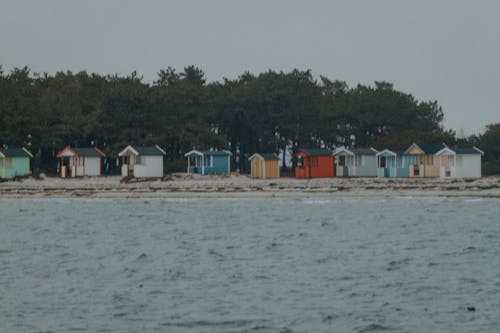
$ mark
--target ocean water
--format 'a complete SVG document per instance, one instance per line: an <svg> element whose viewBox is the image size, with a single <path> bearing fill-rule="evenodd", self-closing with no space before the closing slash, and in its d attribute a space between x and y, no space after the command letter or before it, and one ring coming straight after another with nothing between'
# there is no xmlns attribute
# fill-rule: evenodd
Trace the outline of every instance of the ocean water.
<svg viewBox="0 0 500 333"><path fill-rule="evenodd" d="M453 198L213 199L0 199L0 332L413 332L500 332L500 201L495 199Z"/></svg>

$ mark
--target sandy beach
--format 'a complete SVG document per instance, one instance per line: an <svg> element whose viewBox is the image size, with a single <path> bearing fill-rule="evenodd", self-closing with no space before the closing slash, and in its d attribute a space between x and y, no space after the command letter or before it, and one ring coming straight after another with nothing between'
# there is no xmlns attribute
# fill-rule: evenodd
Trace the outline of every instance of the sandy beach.
<svg viewBox="0 0 500 333"><path fill-rule="evenodd" d="M117 176L68 179L49 177L42 179L29 178L15 181L0 182L0 198L90 197L88 198L123 197L139 198L146 197L314 197L381 196L451 196L500 197L500 177L486 177L478 179L398 179L376 178L329 178L307 179L283 178L266 180L252 179L245 175L211 176L191 175L181 173L168 176L161 180L133 181L127 184L120 182L121 177Z"/></svg>

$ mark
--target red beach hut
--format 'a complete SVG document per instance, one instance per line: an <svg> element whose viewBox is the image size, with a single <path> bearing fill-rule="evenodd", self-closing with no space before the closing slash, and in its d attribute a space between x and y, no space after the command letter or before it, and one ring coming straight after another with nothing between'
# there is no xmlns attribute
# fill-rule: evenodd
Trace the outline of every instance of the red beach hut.
<svg viewBox="0 0 500 333"><path fill-rule="evenodd" d="M334 177L334 159L331 151L327 149L299 149L297 153L295 154L297 158L297 165L295 169L295 178L311 178L330 177Z"/></svg>

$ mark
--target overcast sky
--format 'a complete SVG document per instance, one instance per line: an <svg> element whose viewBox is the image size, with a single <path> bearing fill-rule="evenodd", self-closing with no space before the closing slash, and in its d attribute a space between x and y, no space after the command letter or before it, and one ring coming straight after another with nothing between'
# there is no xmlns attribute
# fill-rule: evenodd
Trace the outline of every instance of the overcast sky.
<svg viewBox="0 0 500 333"><path fill-rule="evenodd" d="M232 0L166 1L85 0L81 1L59 0L30 1L18 0L0 0L0 63L6 71L27 65L34 71L53 73L63 70L96 72L102 74L128 74L135 70L149 82L153 81L160 69L171 66L181 72L185 66L193 64L203 69L209 81L220 81L223 77L235 78L247 71L257 74L269 69L288 71L297 68L302 70L311 69L313 74L346 81L351 86L384 80L394 83L396 89L413 94L419 101L437 100L445 112L445 127L458 130L462 127L467 135L482 132L486 124L500 121L500 1L420 0L356 0L334 1L257 0L245 1Z"/></svg>

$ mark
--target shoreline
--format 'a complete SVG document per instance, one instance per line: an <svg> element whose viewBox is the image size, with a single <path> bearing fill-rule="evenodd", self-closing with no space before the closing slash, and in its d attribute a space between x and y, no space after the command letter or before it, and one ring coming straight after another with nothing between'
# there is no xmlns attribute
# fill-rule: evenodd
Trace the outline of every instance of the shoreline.
<svg viewBox="0 0 500 333"><path fill-rule="evenodd" d="M296 198L312 197L316 198L367 197L467 197L500 198L500 177L495 176L476 179L451 179L367 178L323 178L307 179L285 178L263 180L250 178L244 175L205 176L181 174L173 174L167 179L132 182L127 184L120 183L121 176L94 177L63 179L55 177L48 177L41 180L31 178L0 183L0 199L7 198L166 198Z"/></svg>

